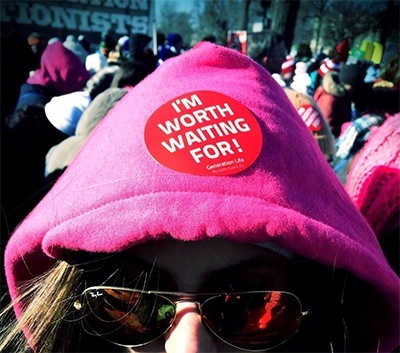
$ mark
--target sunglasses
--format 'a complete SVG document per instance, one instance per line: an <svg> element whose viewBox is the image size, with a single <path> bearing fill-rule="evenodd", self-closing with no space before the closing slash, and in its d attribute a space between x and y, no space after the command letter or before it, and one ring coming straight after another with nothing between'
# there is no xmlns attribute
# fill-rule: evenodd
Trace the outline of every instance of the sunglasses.
<svg viewBox="0 0 400 353"><path fill-rule="evenodd" d="M271 349L282 344L293 336L298 330L302 316L308 315L309 311L302 311L300 300L292 293L280 291L254 291L230 293L197 294L173 292L146 291L142 290L100 286L87 288L82 294L81 299L74 303L74 308L82 312L82 324L85 331L90 335L99 336L117 345L129 347L136 347L145 345L160 338L171 328L176 316L176 304L184 302L195 302L199 309L203 324L218 338L229 345L239 349L254 351L262 351Z"/></svg>

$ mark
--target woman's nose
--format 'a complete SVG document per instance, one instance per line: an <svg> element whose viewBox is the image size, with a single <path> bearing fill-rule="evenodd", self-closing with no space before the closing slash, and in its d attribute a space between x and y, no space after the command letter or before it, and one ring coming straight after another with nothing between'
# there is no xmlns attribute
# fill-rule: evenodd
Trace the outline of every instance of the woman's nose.
<svg viewBox="0 0 400 353"><path fill-rule="evenodd" d="M177 304L177 309L176 318L173 326L166 337L165 349L166 353L192 353L217 352L217 345L212 334L207 330L201 320L201 318L197 304L192 302L182 302Z"/></svg>

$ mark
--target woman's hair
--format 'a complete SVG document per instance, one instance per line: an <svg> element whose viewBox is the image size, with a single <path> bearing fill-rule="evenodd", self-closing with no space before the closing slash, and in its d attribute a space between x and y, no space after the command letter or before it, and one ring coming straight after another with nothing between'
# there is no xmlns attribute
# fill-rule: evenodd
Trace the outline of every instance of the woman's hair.
<svg viewBox="0 0 400 353"><path fill-rule="evenodd" d="M10 352L27 352L31 351L23 332L29 332L29 340L36 349L36 353L45 353L57 351L68 351L69 340L64 338L72 334L72 328L70 322L71 318L66 317L70 311L75 297L79 289L80 270L73 266L68 265L67 262L59 261L54 267L40 277L28 282L24 284L21 297L6 307L1 314L1 331L0 351L5 352L11 349ZM23 312L18 321L11 319L13 305L23 303ZM59 339L61 332L63 339Z"/></svg>

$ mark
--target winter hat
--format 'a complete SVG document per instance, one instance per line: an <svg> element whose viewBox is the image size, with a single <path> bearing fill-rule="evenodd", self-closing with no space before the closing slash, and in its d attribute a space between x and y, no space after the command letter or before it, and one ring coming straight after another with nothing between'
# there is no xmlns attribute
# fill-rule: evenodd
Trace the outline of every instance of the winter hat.
<svg viewBox="0 0 400 353"><path fill-rule="evenodd" d="M293 82L290 84L291 88L295 89L295 90L305 94L308 92L308 88L312 85L312 81L310 77L307 72L307 64L304 62L297 62L296 65L295 74L293 78Z"/></svg>
<svg viewBox="0 0 400 353"><path fill-rule="evenodd" d="M47 44L49 45L59 41L61 42L61 39L57 37L53 37L49 39Z"/></svg>
<svg viewBox="0 0 400 353"><path fill-rule="evenodd" d="M374 131L361 151L356 155L347 178L346 185L346 189L349 194L358 208L365 217L380 241L389 232L399 226L400 198L400 114L388 118L383 124Z"/></svg>
<svg viewBox="0 0 400 353"><path fill-rule="evenodd" d="M327 160L331 160L336 152L335 139L332 133L328 122L321 111L318 105L313 98L308 95L290 88L284 88L285 93L312 134L321 151Z"/></svg>
<svg viewBox="0 0 400 353"><path fill-rule="evenodd" d="M129 36L124 36L120 38L119 37L118 43L122 50L125 51L129 51L129 45L130 40Z"/></svg>
<svg viewBox="0 0 400 353"><path fill-rule="evenodd" d="M343 84L348 84L352 86L354 88L356 88L363 84L365 76L366 76L366 68L362 67L361 65L355 64L349 64L342 66L342 67L339 73L340 82Z"/></svg>
<svg viewBox="0 0 400 353"><path fill-rule="evenodd" d="M78 91L69 94L53 97L45 106L45 110L46 116L53 126L62 132L69 136L74 135L76 127L83 113L92 101L89 93L85 91Z"/></svg>
<svg viewBox="0 0 400 353"><path fill-rule="evenodd" d="M294 57L290 56L287 56L282 64L281 69L281 74L284 75L293 72L295 68L295 61Z"/></svg>
<svg viewBox="0 0 400 353"><path fill-rule="evenodd" d="M307 73L307 63L305 62L300 62L302 61L298 62L297 62L295 66L295 75L298 75Z"/></svg>
<svg viewBox="0 0 400 353"><path fill-rule="evenodd" d="M348 38L344 38L335 48L337 53L337 60L340 62L346 62L349 56L350 46L350 42Z"/></svg>
<svg viewBox="0 0 400 353"><path fill-rule="evenodd" d="M183 241L198 241L217 237L240 243L260 243L271 242L289 251L335 268L345 269L375 287L385 301L391 326L381 337L381 351L391 350L398 344L399 306L399 279L389 266L372 231L349 197L316 145L313 137L282 89L265 69L247 56L225 47L203 42L183 54L168 60L123 97L95 129L77 156L52 188L12 235L6 249L5 262L8 285L13 299L19 294L17 285L42 273L57 259L70 261L76 252L85 253L119 252L141 243L164 238L172 238ZM23 303L15 308L18 316Z"/></svg>
<svg viewBox="0 0 400 353"><path fill-rule="evenodd" d="M183 41L183 40L180 34L176 33L170 33L167 37L167 41L169 46L171 46L175 47L178 43Z"/></svg>
<svg viewBox="0 0 400 353"><path fill-rule="evenodd" d="M337 61L336 60L327 58L328 59L323 60L320 65L318 70L318 74L322 77L328 72L333 71L339 72L341 70L340 63Z"/></svg>
<svg viewBox="0 0 400 353"><path fill-rule="evenodd" d="M109 50L113 50L115 47L116 43L112 36L110 32L103 32L101 35L100 49L101 48L103 48Z"/></svg>
<svg viewBox="0 0 400 353"><path fill-rule="evenodd" d="M86 58L88 55L88 53L83 47L76 39L77 38L73 35L68 35L65 40L63 44L66 48L70 50L79 57L79 59L83 62L81 63L85 63Z"/></svg>

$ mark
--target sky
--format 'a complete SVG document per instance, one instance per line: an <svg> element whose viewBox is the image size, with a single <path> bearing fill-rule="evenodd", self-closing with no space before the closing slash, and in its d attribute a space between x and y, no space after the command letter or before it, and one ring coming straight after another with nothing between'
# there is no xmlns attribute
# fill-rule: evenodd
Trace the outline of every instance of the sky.
<svg viewBox="0 0 400 353"><path fill-rule="evenodd" d="M155 2L155 8L156 14L158 14L159 8L165 3L172 3L176 7L176 11L181 12L190 12L193 6L193 2L196 0L154 0Z"/></svg>

